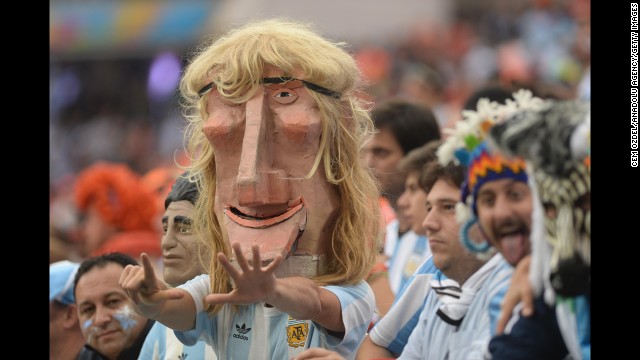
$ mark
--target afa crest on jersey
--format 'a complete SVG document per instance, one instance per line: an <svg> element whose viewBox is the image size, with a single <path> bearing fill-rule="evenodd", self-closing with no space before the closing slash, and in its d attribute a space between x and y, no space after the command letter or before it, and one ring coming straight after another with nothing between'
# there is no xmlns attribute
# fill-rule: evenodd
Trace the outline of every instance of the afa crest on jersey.
<svg viewBox="0 0 640 360"><path fill-rule="evenodd" d="M297 320L289 317L287 325L287 336L289 347L297 348L300 347L304 347L308 335L309 329L309 325L307 321L301 320Z"/></svg>

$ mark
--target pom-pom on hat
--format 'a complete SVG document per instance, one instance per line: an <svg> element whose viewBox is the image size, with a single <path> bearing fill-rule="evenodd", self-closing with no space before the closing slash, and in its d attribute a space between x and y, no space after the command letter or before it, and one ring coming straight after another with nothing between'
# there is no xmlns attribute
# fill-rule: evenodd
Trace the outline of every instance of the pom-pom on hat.
<svg viewBox="0 0 640 360"><path fill-rule="evenodd" d="M513 94L513 99L507 99L504 105L481 97L475 110L462 110L463 120L456 122L456 129L443 129L448 136L446 140L438 150L438 158L441 164L446 165L451 162L463 165L466 169L466 178L461 190L461 201L465 206L457 206L458 220L465 223L462 227L460 236L463 243L470 251L478 253L487 253L490 249L490 245L486 242L479 245L469 239L467 232L471 226L477 222L476 194L479 188L486 182L506 178L511 178L527 183L528 179L524 159L507 157L496 152L487 142L488 133L491 127L518 112L525 110L538 110L548 105L546 101L533 96L531 91L522 89Z"/></svg>

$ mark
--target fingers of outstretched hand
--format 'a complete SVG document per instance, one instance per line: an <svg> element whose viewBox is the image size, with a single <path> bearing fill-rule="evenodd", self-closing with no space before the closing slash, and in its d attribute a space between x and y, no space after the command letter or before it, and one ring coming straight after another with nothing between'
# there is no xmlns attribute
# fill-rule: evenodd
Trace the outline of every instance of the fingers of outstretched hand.
<svg viewBox="0 0 640 360"><path fill-rule="evenodd" d="M500 315L498 321L496 325L496 333L501 334L504 330L511 317L513 311L516 306L521 300L520 291L517 287L515 283L512 282L510 287L504 297L502 302Z"/></svg>
<svg viewBox="0 0 640 360"><path fill-rule="evenodd" d="M243 272L247 272L251 270L251 269L245 256L242 252L242 251L241 247L239 243L234 243L232 246L234 254L235 254L236 260L239 266L242 270Z"/></svg>
<svg viewBox="0 0 640 360"><path fill-rule="evenodd" d="M501 309L501 312L498 320L496 324L496 334L502 334L504 331L506 324L510 318L511 313L510 312L506 312L505 309L504 304Z"/></svg>
<svg viewBox="0 0 640 360"><path fill-rule="evenodd" d="M528 255L519 263L516 269L516 274L513 276L518 278L512 281L517 281L519 286L520 291L518 300L522 302L523 306L522 311L523 316L531 316L534 311L534 298L533 289L529 280L529 271L531 260L531 255Z"/></svg>
<svg viewBox="0 0 640 360"><path fill-rule="evenodd" d="M521 260L517 265L514 271L509 289L505 295L502 303L500 316L496 325L496 330L497 334L501 334L505 329L511 317L514 308L520 303L522 303L521 315L526 317L531 316L534 311L534 298L533 289L529 280L529 270L531 259L531 254Z"/></svg>
<svg viewBox="0 0 640 360"><path fill-rule="evenodd" d="M130 265L126 265L121 275L120 274L119 285L122 286L125 281L130 275L130 274L135 267L137 267L138 266Z"/></svg>
<svg viewBox="0 0 640 360"><path fill-rule="evenodd" d="M146 286L145 274L145 270L138 266L136 268L131 270L128 277L121 282L122 288L135 304L143 303L148 304L156 304L167 300L183 298L184 294L183 291L176 289L170 289L164 290L157 287L155 283L150 286Z"/></svg>
<svg viewBox="0 0 640 360"><path fill-rule="evenodd" d="M534 311L534 299L533 301L534 296L532 288L529 286L525 286L522 290L522 292L521 301L523 305L521 311L523 316L527 317L532 315Z"/></svg>
<svg viewBox="0 0 640 360"><path fill-rule="evenodd" d="M252 260L252 265L254 269L260 269L261 265L261 257L260 252L259 245L253 245L252 248L253 259Z"/></svg>
<svg viewBox="0 0 640 360"><path fill-rule="evenodd" d="M144 272L144 281L147 286L155 284L157 279L153 265L150 258L149 257L146 253L142 253L141 256L141 262L143 266Z"/></svg>
<svg viewBox="0 0 640 360"><path fill-rule="evenodd" d="M273 260L265 269L266 272L274 271L277 266L283 261L284 257L280 254L278 254Z"/></svg>
<svg viewBox="0 0 640 360"><path fill-rule="evenodd" d="M140 302L138 294L141 290L142 286L142 282L144 278L144 270L140 266L134 265L127 265L121 275L119 282L120 285L125 292L136 304Z"/></svg>
<svg viewBox="0 0 640 360"><path fill-rule="evenodd" d="M231 264L229 260L224 253L220 252L217 256L217 260L223 267L231 277L231 278L235 280L239 278L240 274L240 272Z"/></svg>

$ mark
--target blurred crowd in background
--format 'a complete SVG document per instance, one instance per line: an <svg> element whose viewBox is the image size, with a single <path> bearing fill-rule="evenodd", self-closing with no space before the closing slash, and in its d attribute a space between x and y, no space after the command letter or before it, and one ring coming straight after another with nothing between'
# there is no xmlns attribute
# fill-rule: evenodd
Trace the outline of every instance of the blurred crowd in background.
<svg viewBox="0 0 640 360"><path fill-rule="evenodd" d="M167 185L178 173L176 163L186 164L183 149L183 122L177 88L182 69L188 63L190 51L206 36L223 30L207 12L221 12L230 1L167 1L131 7L131 14L116 13L126 2L87 2L58 0L51 3L50 72L50 262L64 259L79 260L88 254L76 246L80 239L73 191L79 172L102 160L125 164L139 177L139 182L162 201L168 190ZM402 97L423 102L433 110L442 128L452 128L461 117L460 111L464 101L475 89L494 83L515 89L523 87L532 89L538 96L557 99L590 98L590 0L474 0L434 1L427 2L443 11L442 22L427 23L415 20L406 23L402 36L360 39L337 38L333 40L348 42L368 83L368 97L374 104L391 97ZM103 30L113 25L115 33L105 35ZM127 33L146 39L138 44ZM393 17L393 2L389 1L389 17ZM92 36L82 33L83 29L96 32ZM85 15L86 23L73 22ZM376 28L377 23L369 23L361 26ZM116 45L99 47L100 41ZM358 9L365 16L368 8ZM92 20L92 13L103 15ZM85 13L75 11L79 6Z"/></svg>

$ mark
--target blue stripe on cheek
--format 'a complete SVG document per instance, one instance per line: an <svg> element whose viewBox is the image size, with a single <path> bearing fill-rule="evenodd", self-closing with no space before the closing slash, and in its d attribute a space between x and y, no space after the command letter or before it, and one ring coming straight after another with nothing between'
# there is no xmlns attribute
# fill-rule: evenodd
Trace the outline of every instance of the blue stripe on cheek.
<svg viewBox="0 0 640 360"><path fill-rule="evenodd" d="M114 318L120 323L123 330L128 330L132 328L137 324L137 320L133 318L134 311L128 306L125 306L119 310L114 314Z"/></svg>

